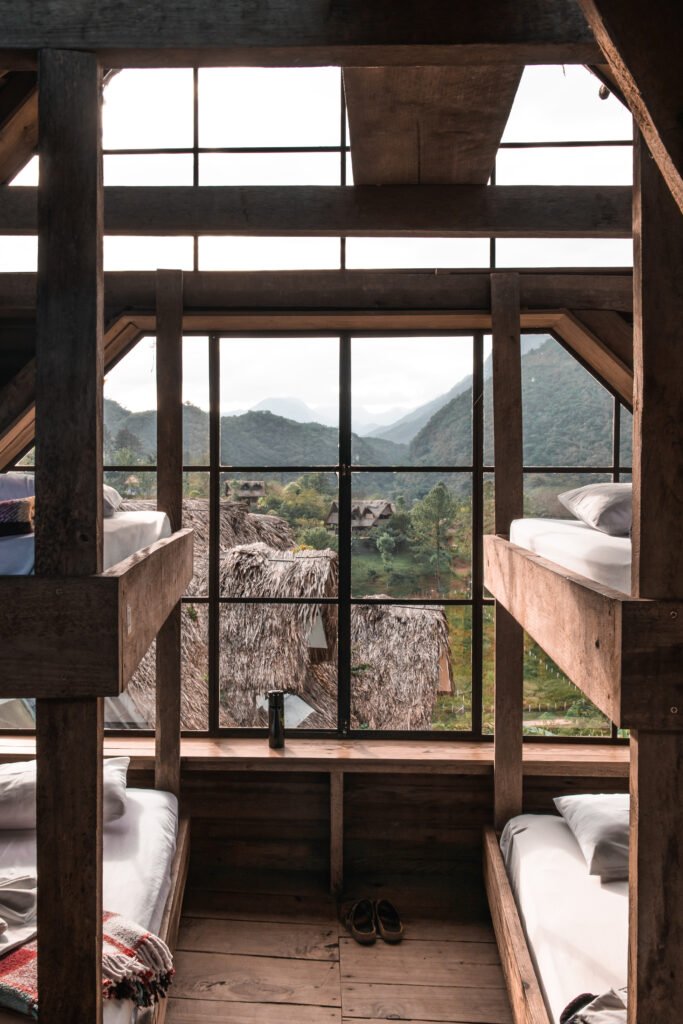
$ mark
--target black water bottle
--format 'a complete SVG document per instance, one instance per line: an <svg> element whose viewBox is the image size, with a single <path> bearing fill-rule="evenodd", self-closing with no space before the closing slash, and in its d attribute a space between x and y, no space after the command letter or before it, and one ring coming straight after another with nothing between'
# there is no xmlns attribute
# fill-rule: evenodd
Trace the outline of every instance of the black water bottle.
<svg viewBox="0 0 683 1024"><path fill-rule="evenodd" d="M268 735L269 747L277 749L284 747L285 737L284 691L280 690L273 690L268 692Z"/></svg>

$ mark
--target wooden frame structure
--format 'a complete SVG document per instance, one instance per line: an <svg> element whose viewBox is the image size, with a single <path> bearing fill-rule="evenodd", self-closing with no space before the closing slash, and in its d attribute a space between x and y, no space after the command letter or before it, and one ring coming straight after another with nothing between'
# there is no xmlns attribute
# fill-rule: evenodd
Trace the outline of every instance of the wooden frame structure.
<svg viewBox="0 0 683 1024"><path fill-rule="evenodd" d="M38 520L35 539L35 577L0 577L0 636L12 638L13 655L6 660L0 690L3 697L36 696L37 814L39 997L41 1019L64 1022L101 1021L103 697L121 693L157 633L156 786L180 794L180 599L193 574L192 531L181 529L182 461L182 275L160 273L157 290L159 427L164 442L159 461L159 506L169 514L174 534L102 572L102 401L103 357L102 192L100 125L101 70L93 54L49 50L41 52L39 73L41 157L45 171L39 194L39 257L35 378ZM171 891L162 926L166 938L175 941L189 854L189 822L183 821L179 831ZM78 999L72 999L74 973L80 979ZM64 933L70 936L69 957L63 956Z"/></svg>
<svg viewBox="0 0 683 1024"><path fill-rule="evenodd" d="M495 825L499 830L507 817L522 812L521 699L523 674L518 646L524 628L570 678L618 726L631 729L628 1004L628 1024L674 1024L683 1014L683 981L678 967L683 950L683 818L679 797L683 774L683 629L683 559L678 515L683 467L681 439L680 334L683 300L677 277L683 269L683 220L668 187L640 137L635 146L634 234L636 249L634 280L634 440L632 596L601 586L508 541L509 509L517 508L522 466L513 460L517 438L521 436L521 402L512 402L501 437L506 460L501 467L496 448L496 528L502 534L485 537L485 584L496 600L496 722ZM484 833L485 879L515 1024L551 1024L493 828ZM501 287L507 308L497 316L504 333L519 316L519 301L510 285ZM508 386L506 372L494 358L494 392L498 390L497 413Z"/></svg>

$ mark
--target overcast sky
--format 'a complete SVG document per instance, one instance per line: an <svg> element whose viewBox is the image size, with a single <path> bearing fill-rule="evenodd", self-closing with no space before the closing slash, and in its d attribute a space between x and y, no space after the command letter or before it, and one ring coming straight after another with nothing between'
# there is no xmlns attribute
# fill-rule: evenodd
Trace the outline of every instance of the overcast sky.
<svg viewBox="0 0 683 1024"><path fill-rule="evenodd" d="M288 69L202 69L199 73L199 143L201 147L252 146L339 146L341 72L336 68ZM225 412L246 409L270 397L291 396L331 416L338 399L338 354L335 341L298 339L287 343L274 340L224 342L221 405ZM599 100L597 80L582 67L527 67L502 140L507 141L628 140L632 134L631 117L616 99ZM353 346L355 402L376 417L407 411L444 392L472 371L471 344L435 338L367 340ZM193 146L193 89L191 69L125 70L114 77L105 91L103 138L105 150ZM629 184L632 180L630 148L500 150L497 166L497 184ZM337 238L200 238L199 268L216 270L337 268L340 250ZM329 154L205 154L200 157L199 184L340 184L339 155ZM369 239L348 239L346 253L348 268L488 267L488 239ZM496 242L496 266L630 266L632 245L626 240L507 240ZM115 238L105 239L105 270L193 268L192 238ZM105 185L193 184L191 154L151 155L105 155ZM133 410L154 406L154 347L145 341L108 376L105 393ZM206 341L193 340L185 359L185 400L208 407ZM36 242L34 238L5 238L0 249L0 271L36 269ZM14 184L37 184L38 170L36 158L16 177ZM353 182L350 161L347 182Z"/></svg>

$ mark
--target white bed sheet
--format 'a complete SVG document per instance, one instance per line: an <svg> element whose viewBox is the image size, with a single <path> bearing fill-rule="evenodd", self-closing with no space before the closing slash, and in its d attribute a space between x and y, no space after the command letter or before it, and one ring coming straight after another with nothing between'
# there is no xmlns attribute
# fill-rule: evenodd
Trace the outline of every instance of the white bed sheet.
<svg viewBox="0 0 683 1024"><path fill-rule="evenodd" d="M618 989L626 984L628 936L628 881L601 884L599 877L589 875L585 860L571 831L563 819L557 816L524 814L512 819L503 833L501 844L509 877L547 1005L555 1024L559 1024L561 1012L578 995L588 992L600 994L612 988Z"/></svg>
<svg viewBox="0 0 683 1024"><path fill-rule="evenodd" d="M581 574L594 581L625 593L631 594L631 541L629 537L614 537L589 527L577 520L531 518L512 521L510 532L510 541L570 570Z"/></svg>
<svg viewBox="0 0 683 1024"><path fill-rule="evenodd" d="M104 831L103 906L105 910L115 911L152 931L158 931L171 884L171 867L176 848L178 821L177 801L174 795L161 791L128 788L127 793L127 810L123 817L106 825ZM35 831L0 831L0 874L7 869L25 869L27 873L36 873ZM130 1001L105 1001L104 1024L129 1024L134 1018L134 1007Z"/></svg>
<svg viewBox="0 0 683 1024"><path fill-rule="evenodd" d="M153 510L116 512L113 516L104 519L103 554L103 569L107 569L139 550L171 535L171 526L168 517L165 513ZM34 534L12 537L0 537L0 575L31 575L34 570Z"/></svg>

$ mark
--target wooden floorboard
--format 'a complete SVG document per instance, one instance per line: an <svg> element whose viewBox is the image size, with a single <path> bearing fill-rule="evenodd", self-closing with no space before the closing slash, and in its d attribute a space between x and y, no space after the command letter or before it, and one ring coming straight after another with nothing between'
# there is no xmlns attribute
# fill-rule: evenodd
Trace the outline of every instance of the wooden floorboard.
<svg viewBox="0 0 683 1024"><path fill-rule="evenodd" d="M292 878L270 874L260 888L284 889L283 893L246 892L243 877L236 892L228 890L229 878L217 890L192 887L187 891L176 959L177 973L168 1006L167 1024L375 1024L393 1019L408 1024L511 1024L511 1015L480 876L477 871L429 883L423 878L354 879L345 894L351 900L364 892L375 898L387 895L401 909L406 930L404 941L395 946L380 942L365 948L351 940L342 922L343 912L317 881L295 894Z"/></svg>

